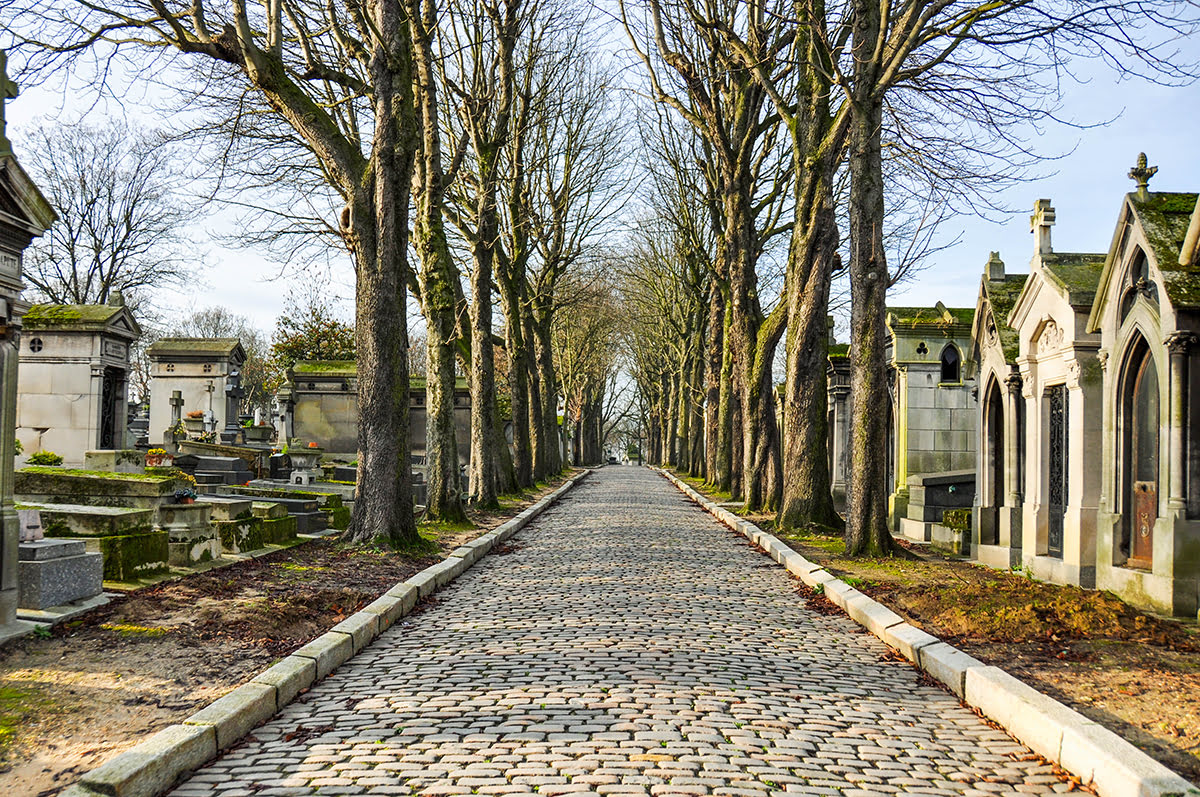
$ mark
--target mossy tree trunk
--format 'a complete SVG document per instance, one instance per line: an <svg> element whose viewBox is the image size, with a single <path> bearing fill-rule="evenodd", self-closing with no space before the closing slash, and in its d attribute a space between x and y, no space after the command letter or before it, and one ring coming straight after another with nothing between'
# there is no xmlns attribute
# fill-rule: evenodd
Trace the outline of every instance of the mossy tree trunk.
<svg viewBox="0 0 1200 797"><path fill-rule="evenodd" d="M850 194L849 198L851 314L851 365L850 464L846 526L846 553L850 556L886 556L894 551L887 515L888 486L886 476L886 412L880 411L888 402L885 352L886 342L886 292L889 281L883 236L884 200L881 136L883 109L882 91L877 88L879 67L872 58L880 36L882 22L879 4L866 0L854 0L853 52L856 64L850 99L849 150Z"/></svg>

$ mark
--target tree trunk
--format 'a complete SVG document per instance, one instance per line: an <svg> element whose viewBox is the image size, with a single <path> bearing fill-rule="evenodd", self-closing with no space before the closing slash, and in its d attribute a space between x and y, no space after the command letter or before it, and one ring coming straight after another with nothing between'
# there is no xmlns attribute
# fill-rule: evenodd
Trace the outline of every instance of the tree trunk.
<svg viewBox="0 0 1200 797"><path fill-rule="evenodd" d="M817 207L804 231L794 235L788 265L788 327L786 351L787 366L783 400L783 424L782 502L776 521L780 528L800 528L811 524L841 530L845 525L834 506L826 448L828 444L827 414L828 331L827 316L830 281L837 248L837 229L832 196L832 181L825 175L805 175Z"/></svg>
<svg viewBox="0 0 1200 797"><path fill-rule="evenodd" d="M547 476L547 448L550 444L545 435L545 425L543 421L543 404L541 394L541 373L537 366L536 343L533 323L528 312L522 312L527 350L527 374L529 427L532 457L533 475L534 481L543 481Z"/></svg>
<svg viewBox="0 0 1200 797"><path fill-rule="evenodd" d="M534 484L533 474L532 443L529 428L528 354L521 311L520 283L505 269L497 269L497 276L505 317L506 348L508 353L508 382L512 430L512 461L516 486L520 489L530 488Z"/></svg>
<svg viewBox="0 0 1200 797"><path fill-rule="evenodd" d="M558 419L558 398L551 337L551 318L549 310L544 310L536 317L534 325L535 343L534 347L539 377L545 447L545 476L558 475L563 470L562 441Z"/></svg>
<svg viewBox="0 0 1200 797"><path fill-rule="evenodd" d="M714 275L710 280L709 293L709 315L707 329L705 384L706 396L704 410L705 477L708 482L724 489L721 473L728 460L720 458L721 398L723 386L723 365L725 357L725 293L718 277Z"/></svg>
<svg viewBox="0 0 1200 797"><path fill-rule="evenodd" d="M885 317L888 276L882 228L884 209L881 143L883 100L875 90L875 77L871 58L882 24L879 4L866 0L855 0L854 42L853 47L857 67L852 86L849 149L850 195L849 199L851 314L851 360L850 467L846 532L846 553L850 556L881 556L893 553L895 546L889 531L887 512L888 486L886 482L886 412L882 411L888 402L885 353L886 339Z"/></svg>
<svg viewBox="0 0 1200 797"><path fill-rule="evenodd" d="M473 246L474 266L471 276L471 290L472 364L470 378L471 406L471 445L469 483L471 503L481 507L498 508L497 491L496 450L498 443L495 433L495 379L494 348L492 340L492 283L493 245L498 229L494 203L491 198L484 198L485 205L478 214L480 219L479 236Z"/></svg>
<svg viewBox="0 0 1200 797"><path fill-rule="evenodd" d="M457 320L456 292L458 275L451 257L443 223L444 183L441 161L436 75L430 43L436 21L432 1L409 0L409 9L414 29L421 14L420 34L413 37L417 95L420 125L420 154L416 170L414 244L421 262L420 279L422 307L426 322L427 356L426 408L427 416L427 518L434 520L461 521L466 518L461 499L460 466L455 433L454 405Z"/></svg>
<svg viewBox="0 0 1200 797"><path fill-rule="evenodd" d="M733 481L734 465L733 447L735 420L738 404L735 394L733 380L733 358L730 331L730 313L727 306L724 315L725 322L723 328L718 412L717 437L716 477L713 481L720 491L733 493L734 485Z"/></svg>
<svg viewBox="0 0 1200 797"><path fill-rule="evenodd" d="M356 259L356 340L359 369L358 410L357 494L346 539L358 543L381 541L394 546L409 546L420 542L413 512L409 439L409 396L406 290L409 197L416 146L416 122L413 112L411 39L398 4L376 0L369 9L380 37L371 61L375 123L370 178L347 207L342 231Z"/></svg>

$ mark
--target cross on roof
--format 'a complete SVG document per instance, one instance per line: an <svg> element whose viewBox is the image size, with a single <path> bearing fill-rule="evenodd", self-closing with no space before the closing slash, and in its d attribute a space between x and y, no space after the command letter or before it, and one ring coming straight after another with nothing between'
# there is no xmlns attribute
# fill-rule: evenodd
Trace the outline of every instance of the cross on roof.
<svg viewBox="0 0 1200 797"><path fill-rule="evenodd" d="M18 97L18 85L8 77L7 68L7 55L4 51L0 51L0 154L11 152L11 145L6 136L5 106L8 100Z"/></svg>

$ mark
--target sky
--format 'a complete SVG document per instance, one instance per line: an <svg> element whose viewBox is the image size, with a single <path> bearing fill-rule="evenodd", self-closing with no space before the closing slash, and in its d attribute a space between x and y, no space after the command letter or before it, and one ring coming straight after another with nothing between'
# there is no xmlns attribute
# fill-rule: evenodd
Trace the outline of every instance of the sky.
<svg viewBox="0 0 1200 797"><path fill-rule="evenodd" d="M1050 198L1058 213L1053 238L1056 251L1103 252L1108 248L1122 196L1134 187L1126 175L1141 151L1161 170L1151 183L1151 190L1200 191L1200 86L1163 87L1136 80L1119 81L1114 73L1096 66L1085 83L1068 86L1060 116L1084 125L1115 119L1106 126L1087 129L1051 124L1039 135L1028 138L1031 148L1040 156L1057 159L1043 164L1042 178L1012 186L997 195L996 201L1014 211L997 219L958 217L946 222L939 233L941 241L961 240L955 246L936 255L927 267L909 283L896 287L888 302L898 305L932 305L940 300L949 306L974 306L983 267L991 251L999 251L1010 273L1027 272L1033 245L1028 219L1035 199ZM182 291L161 294L157 301L166 315L220 304L247 318L268 333L286 302L289 281L264 254L222 246L213 236L236 229L236 213L216 212L198 221L191 232L204 248L204 267L199 278ZM78 94L61 85L25 88L8 106L9 132L19 159L22 152L21 128L36 121L79 119ZM93 124L108 116L127 116L144 123L160 123L149 110L156 104L133 98L122 105L99 103L89 110L85 120ZM344 268L333 270L331 290L340 296L339 307L349 315L353 278L347 258ZM1200 44L1188 44L1190 48L1200 52Z"/></svg>

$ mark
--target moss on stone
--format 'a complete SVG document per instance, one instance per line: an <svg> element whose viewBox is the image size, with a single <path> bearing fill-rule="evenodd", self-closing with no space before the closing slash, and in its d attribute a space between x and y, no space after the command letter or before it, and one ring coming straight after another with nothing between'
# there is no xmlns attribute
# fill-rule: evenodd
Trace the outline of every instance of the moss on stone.
<svg viewBox="0 0 1200 797"><path fill-rule="evenodd" d="M966 532L971 528L972 510L967 508L962 508L958 509L946 509L943 513L942 524L953 531L960 532Z"/></svg>
<svg viewBox="0 0 1200 797"><path fill-rule="evenodd" d="M102 327L123 310L123 306L101 305L82 305L38 304L32 306L23 319L23 326L27 329L73 328Z"/></svg>
<svg viewBox="0 0 1200 797"><path fill-rule="evenodd" d="M338 530L346 530L349 526L351 517L351 513L350 509L343 506L337 507L327 507L322 509L327 516L329 527Z"/></svg>
<svg viewBox="0 0 1200 797"><path fill-rule="evenodd" d="M1028 275L1022 274L1005 275L1003 280L984 280L984 288L1000 340L1006 362L1014 363L1019 355L1019 333L1008 324L1009 316L1028 279Z"/></svg>
<svg viewBox="0 0 1200 797"><path fill-rule="evenodd" d="M95 538L99 549L103 556L103 579L110 581L134 581L141 577L166 572L169 558L169 546L168 533L164 531L153 531L145 533Z"/></svg>

